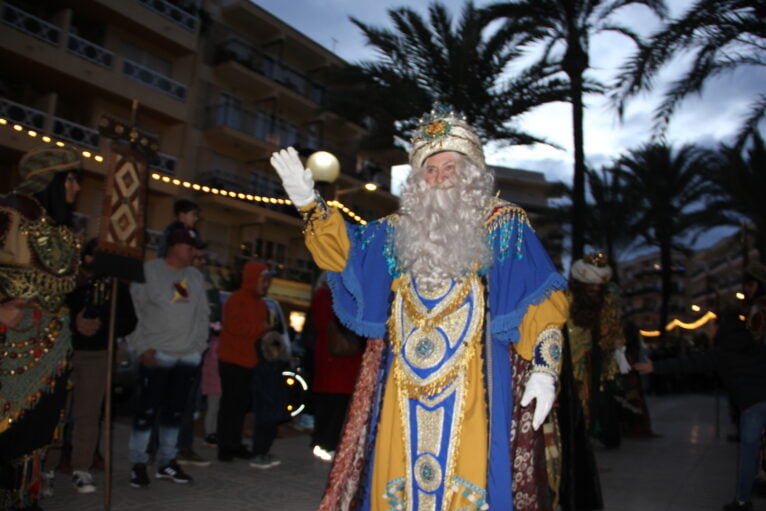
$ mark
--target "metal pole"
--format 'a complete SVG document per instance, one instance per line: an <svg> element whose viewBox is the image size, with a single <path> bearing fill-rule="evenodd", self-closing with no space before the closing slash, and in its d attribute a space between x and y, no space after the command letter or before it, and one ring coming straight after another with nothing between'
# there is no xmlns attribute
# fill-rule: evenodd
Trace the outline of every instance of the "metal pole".
<svg viewBox="0 0 766 511"><path fill-rule="evenodd" d="M112 277L112 282L110 298L110 306L108 330L107 365L107 369L106 386L104 408L104 452L105 467L104 490L104 510L111 511L111 486L112 464L112 384L114 352L114 329L116 313L118 278Z"/></svg>

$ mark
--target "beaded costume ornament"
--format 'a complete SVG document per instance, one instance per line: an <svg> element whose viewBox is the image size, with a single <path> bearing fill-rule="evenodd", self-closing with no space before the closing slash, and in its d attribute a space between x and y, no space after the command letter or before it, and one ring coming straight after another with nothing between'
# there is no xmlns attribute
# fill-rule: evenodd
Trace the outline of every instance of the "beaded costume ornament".
<svg viewBox="0 0 766 511"><path fill-rule="evenodd" d="M430 112L421 117L418 127L411 141L410 163L414 167L421 167L427 158L436 153L446 151L455 151L465 155L483 168L485 164L484 155L481 140L469 125L463 115L441 105L436 105Z"/></svg>

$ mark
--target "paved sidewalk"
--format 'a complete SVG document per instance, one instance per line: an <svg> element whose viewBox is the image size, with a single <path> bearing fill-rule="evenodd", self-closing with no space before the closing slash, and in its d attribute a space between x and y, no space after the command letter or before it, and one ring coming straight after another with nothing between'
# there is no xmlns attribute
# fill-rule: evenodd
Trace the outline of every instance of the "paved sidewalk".
<svg viewBox="0 0 766 511"><path fill-rule="evenodd" d="M619 450L597 452L606 511L717 511L733 497L736 468L736 445L725 440L726 432L731 430L723 401L721 412L721 438L715 438L715 400L711 395L685 395L651 397L649 403L654 429L663 437L650 439L625 439ZM215 461L208 467L190 467L189 472L196 479L190 486L154 479L149 489L133 489L128 485L127 438L129 428L122 418L115 427L115 471L113 479L112 506L113 511L245 511L275 510L294 511L310 511L316 509L323 490L329 466L313 458L308 448L309 436L284 429L273 450L283 461L281 466L265 471L252 468L244 461L223 464ZM102 472L95 472L99 493L81 496L75 492L66 474L57 474L57 490L55 496L42 502L45 511L103 510ZM197 451L213 460L215 450L197 441ZM766 511L766 500L755 500L755 508Z"/></svg>

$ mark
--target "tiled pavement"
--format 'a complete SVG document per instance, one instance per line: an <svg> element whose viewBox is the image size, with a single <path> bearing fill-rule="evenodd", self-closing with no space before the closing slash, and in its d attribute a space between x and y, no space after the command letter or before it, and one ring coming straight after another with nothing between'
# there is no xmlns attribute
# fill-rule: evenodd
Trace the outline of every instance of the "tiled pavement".
<svg viewBox="0 0 766 511"><path fill-rule="evenodd" d="M649 404L655 431L663 436L651 439L625 439L619 450L597 452L606 511L714 511L732 498L735 480L736 445L725 440L726 433L730 428L725 412L725 403L721 403L721 439L715 436L715 398L709 395L686 394L650 398ZM128 485L127 440L128 428L124 420L118 420L115 430L115 464L111 508L116 511L162 511L171 510L194 511L253 511L266 510L307 511L316 509L324 486L329 466L311 457L308 447L308 436L284 428L272 451L284 460L281 466L266 471L250 468L244 460L226 464L215 462L209 467L188 469L195 479L192 485L181 485L163 480L153 480L150 489L133 489ZM57 474L57 490L55 496L42 502L45 511L104 510L103 494L79 495L72 489L67 475ZM198 441L197 451L212 458L215 451ZM755 500L756 508L766 511L766 501ZM95 472L100 487L104 473Z"/></svg>

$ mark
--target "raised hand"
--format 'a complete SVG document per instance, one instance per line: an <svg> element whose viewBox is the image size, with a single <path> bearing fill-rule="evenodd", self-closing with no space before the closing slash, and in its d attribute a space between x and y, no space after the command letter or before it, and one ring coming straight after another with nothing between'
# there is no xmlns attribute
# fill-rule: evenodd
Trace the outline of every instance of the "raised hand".
<svg viewBox="0 0 766 511"><path fill-rule="evenodd" d="M312 174L310 170L305 169L299 157L297 151L292 147L273 153L270 162L281 178L283 186L288 196L295 206L299 208L310 204L315 200L314 183Z"/></svg>

